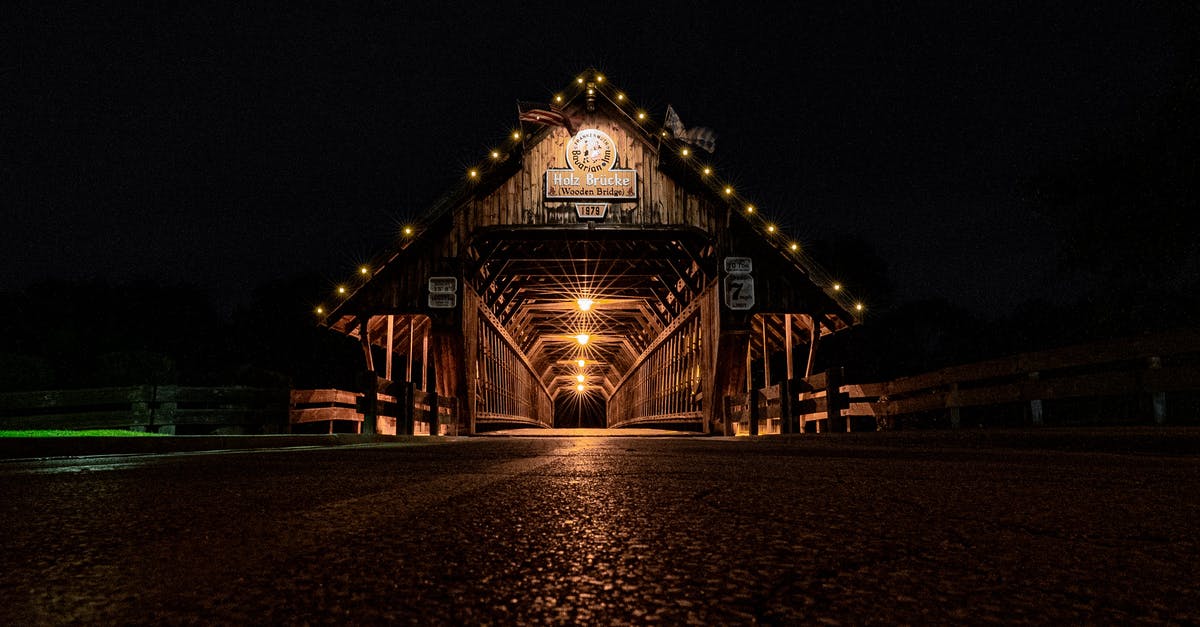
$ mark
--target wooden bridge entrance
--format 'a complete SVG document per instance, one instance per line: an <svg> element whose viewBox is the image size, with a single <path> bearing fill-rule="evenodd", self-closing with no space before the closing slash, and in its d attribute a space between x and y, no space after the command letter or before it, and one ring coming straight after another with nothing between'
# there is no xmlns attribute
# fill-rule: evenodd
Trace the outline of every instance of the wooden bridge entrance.
<svg viewBox="0 0 1200 627"><path fill-rule="evenodd" d="M613 427L648 424L680 426L704 432L729 428L725 398L746 392L750 359L778 349L787 352L788 379L810 375L820 337L857 323L857 312L845 290L828 277L750 201L719 177L710 164L711 137L683 127L672 113L658 124L595 71L587 71L543 106L521 105L520 124L504 147L493 151L419 221L397 232L395 247L360 269L359 278L340 289L337 305L319 310L327 327L358 338L365 350L367 405L382 391L411 406L420 392L456 407L454 432L471 433L500 426L602 424ZM792 373L794 362L809 371ZM807 356L793 360L793 348Z"/></svg>

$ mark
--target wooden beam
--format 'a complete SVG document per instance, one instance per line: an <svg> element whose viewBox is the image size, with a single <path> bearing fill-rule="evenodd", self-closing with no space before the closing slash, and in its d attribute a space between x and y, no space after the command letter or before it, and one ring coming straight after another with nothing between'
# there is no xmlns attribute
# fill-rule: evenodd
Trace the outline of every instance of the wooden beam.
<svg viewBox="0 0 1200 627"><path fill-rule="evenodd" d="M359 318L360 342L364 352L366 368L369 371L374 372L373 356L371 346L369 339L369 316L363 316Z"/></svg>
<svg viewBox="0 0 1200 627"><path fill-rule="evenodd" d="M394 317L391 313L386 316L387 324L387 343L385 353L385 374L384 378L391 382L392 378L393 354L394 350Z"/></svg>

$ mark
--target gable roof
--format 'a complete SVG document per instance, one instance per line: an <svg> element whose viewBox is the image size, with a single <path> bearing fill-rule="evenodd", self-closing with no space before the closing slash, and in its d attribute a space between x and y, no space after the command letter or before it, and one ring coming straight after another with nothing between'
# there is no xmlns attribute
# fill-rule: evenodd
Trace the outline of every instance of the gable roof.
<svg viewBox="0 0 1200 627"><path fill-rule="evenodd" d="M560 91L550 96L545 104L518 101L518 124L506 141L468 168L463 177L436 200L414 221L401 227L394 245L383 251L359 269L359 275L337 288L332 309L320 305L317 312L327 323L334 322L356 299L356 295L382 269L390 265L425 238L434 224L444 219L473 199L485 196L520 171L529 150L550 136L558 125L557 116L571 120L584 112L600 108L660 155L660 170L692 188L705 190L710 198L725 205L741 227L758 234L766 247L778 253L778 261L801 272L838 310L831 320L832 328L842 328L861 321L865 308L853 298L852 293L827 273L799 244L782 233L764 214L763 208L741 194L709 166L711 155L702 142L692 142L675 134L681 127L673 120L659 120L633 102L628 94L612 84L604 74L590 67L579 74ZM545 124L519 114L532 106L550 112Z"/></svg>

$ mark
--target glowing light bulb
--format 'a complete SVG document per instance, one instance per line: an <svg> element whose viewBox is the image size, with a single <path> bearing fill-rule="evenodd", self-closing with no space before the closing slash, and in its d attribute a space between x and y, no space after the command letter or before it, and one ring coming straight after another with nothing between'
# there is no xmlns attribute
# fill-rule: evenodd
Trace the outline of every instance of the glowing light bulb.
<svg viewBox="0 0 1200 627"><path fill-rule="evenodd" d="M712 173L712 169L710 167L706 167L704 168L703 169L703 174L708 175Z"/></svg>
<svg viewBox="0 0 1200 627"><path fill-rule="evenodd" d="M843 288L842 287L840 283L834 283L831 288L835 291L839 291Z"/></svg>
<svg viewBox="0 0 1200 627"><path fill-rule="evenodd" d="M577 83L579 84L583 84L584 82L584 78L582 77L577 77Z"/></svg>
<svg viewBox="0 0 1200 627"><path fill-rule="evenodd" d="M470 169L472 170L469 170L469 176L472 178L477 178L478 176L478 170L474 169Z"/></svg>
<svg viewBox="0 0 1200 627"><path fill-rule="evenodd" d="M403 234L407 236L408 235L412 235L413 233L413 227L409 226L405 226L403 229Z"/></svg>
<svg viewBox="0 0 1200 627"><path fill-rule="evenodd" d="M770 233L774 233L776 231L776 227L773 225L768 225L766 230Z"/></svg>
<svg viewBox="0 0 1200 627"><path fill-rule="evenodd" d="M586 387L582 384L577 384L576 387L577 392L583 392L585 388Z"/></svg>
<svg viewBox="0 0 1200 627"><path fill-rule="evenodd" d="M582 383L585 379L585 375L581 374L577 374L576 377L577 382L578 382Z"/></svg>
<svg viewBox="0 0 1200 627"><path fill-rule="evenodd" d="M586 361L584 359L580 359L578 360L577 361L577 365L582 368L586 365Z"/></svg>
<svg viewBox="0 0 1200 627"><path fill-rule="evenodd" d="M359 270L361 275L365 276L369 274L370 270L367 266L361 266Z"/></svg>
<svg viewBox="0 0 1200 627"><path fill-rule="evenodd" d="M586 334L579 334L574 337L580 345L586 345L590 340L590 335Z"/></svg>
<svg viewBox="0 0 1200 627"><path fill-rule="evenodd" d="M747 205L746 208L746 213L751 214L755 213L755 207L752 205Z"/></svg>
<svg viewBox="0 0 1200 627"><path fill-rule="evenodd" d="M494 159L498 159L500 157L500 153L497 151L493 150L491 153L491 157Z"/></svg>
<svg viewBox="0 0 1200 627"><path fill-rule="evenodd" d="M337 289L337 293L340 295L345 295L347 291L345 287L340 285Z"/></svg>
<svg viewBox="0 0 1200 627"><path fill-rule="evenodd" d="M315 309L316 314L321 315L325 313L325 311L323 307L319 306Z"/></svg>
<svg viewBox="0 0 1200 627"><path fill-rule="evenodd" d="M556 95L554 99L556 101L554 102L560 103L564 100L563 99L562 95Z"/></svg>
<svg viewBox="0 0 1200 627"><path fill-rule="evenodd" d="M619 101L624 101L626 96L622 93L618 93L615 98Z"/></svg>
<svg viewBox="0 0 1200 627"><path fill-rule="evenodd" d="M581 311L586 312L590 310L594 303L593 299L585 298L581 298L577 300L577 305Z"/></svg>
<svg viewBox="0 0 1200 627"><path fill-rule="evenodd" d="M727 196L728 195L732 194L733 190L731 187L727 186L724 188L724 192Z"/></svg>
<svg viewBox="0 0 1200 627"><path fill-rule="evenodd" d="M519 140L521 136L521 135L520 131L514 131L512 134L512 138L515 140Z"/></svg>
<svg viewBox="0 0 1200 627"><path fill-rule="evenodd" d="M861 303L856 303L855 308L856 311L860 312L864 310L864 305Z"/></svg>
<svg viewBox="0 0 1200 627"><path fill-rule="evenodd" d="M602 74L597 74L595 77L596 82L600 83L604 82L605 78Z"/></svg>
<svg viewBox="0 0 1200 627"><path fill-rule="evenodd" d="M640 120L645 120L646 116L646 112L638 112L636 117Z"/></svg>
<svg viewBox="0 0 1200 627"><path fill-rule="evenodd" d="M793 242L790 246L791 251L798 251L799 249L799 244Z"/></svg>

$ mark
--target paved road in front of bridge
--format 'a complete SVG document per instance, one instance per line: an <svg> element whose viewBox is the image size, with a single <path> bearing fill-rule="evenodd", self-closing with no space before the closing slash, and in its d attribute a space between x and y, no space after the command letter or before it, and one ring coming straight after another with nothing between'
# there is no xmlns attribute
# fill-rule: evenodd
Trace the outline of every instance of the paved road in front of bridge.
<svg viewBox="0 0 1200 627"><path fill-rule="evenodd" d="M0 624L355 623L464 624L563 623L586 624L828 624L1131 623L1196 624L1200 614L1200 456L1154 434L1129 438L1079 431L1056 439L975 434L864 434L747 438L525 437L444 439L379 445L0 462L0 599Z"/></svg>

